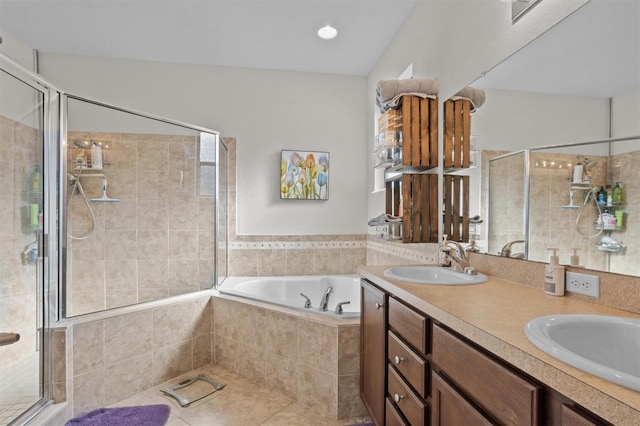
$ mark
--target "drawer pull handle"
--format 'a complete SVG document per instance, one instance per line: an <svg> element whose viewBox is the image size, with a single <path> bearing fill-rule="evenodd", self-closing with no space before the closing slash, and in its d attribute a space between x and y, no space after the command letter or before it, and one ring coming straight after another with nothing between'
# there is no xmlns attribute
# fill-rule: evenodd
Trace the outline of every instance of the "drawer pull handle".
<svg viewBox="0 0 640 426"><path fill-rule="evenodd" d="M378 309L382 308L384 306L381 304L376 302L375 304L375 308Z"/></svg>
<svg viewBox="0 0 640 426"><path fill-rule="evenodd" d="M404 397L403 395L395 394L394 395L394 399L396 403L399 403Z"/></svg>
<svg viewBox="0 0 640 426"><path fill-rule="evenodd" d="M394 361L396 365L399 365L404 359L404 358L399 356L395 356Z"/></svg>

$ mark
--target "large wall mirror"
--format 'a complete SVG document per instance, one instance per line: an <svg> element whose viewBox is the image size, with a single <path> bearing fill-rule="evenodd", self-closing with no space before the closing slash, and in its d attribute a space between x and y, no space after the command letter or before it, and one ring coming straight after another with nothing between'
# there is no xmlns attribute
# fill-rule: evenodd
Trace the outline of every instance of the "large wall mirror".
<svg viewBox="0 0 640 426"><path fill-rule="evenodd" d="M479 205L471 206L471 211L480 211L483 218L481 230L476 231L478 245L482 252L499 256L509 242L527 240L509 246L508 255L540 261L548 261L548 247L559 247L561 263L569 264L574 248L580 257L580 265L593 269L640 276L640 266L634 265L639 249L635 246L640 239L640 181L639 176L640 136L640 0L591 0L581 8L471 84L486 91L486 103L473 114L471 131L482 157L480 174L473 186L480 189ZM624 204L596 205L597 193L602 186L611 196L617 181L623 189ZM603 229L597 224L603 214L616 215L616 211L622 211L621 226L609 225ZM573 184L573 168L579 161L583 167L585 178L578 184ZM591 200L582 210L585 197Z"/></svg>

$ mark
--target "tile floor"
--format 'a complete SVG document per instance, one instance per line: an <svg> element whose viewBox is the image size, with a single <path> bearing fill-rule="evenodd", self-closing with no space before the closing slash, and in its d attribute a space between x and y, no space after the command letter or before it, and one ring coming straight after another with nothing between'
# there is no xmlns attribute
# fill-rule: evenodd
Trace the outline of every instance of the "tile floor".
<svg viewBox="0 0 640 426"><path fill-rule="evenodd" d="M35 351L23 359L7 368L0 368L0 376L2 380L0 388L0 426L6 426L21 413L25 411L39 400L40 391L39 384L39 353Z"/></svg>
<svg viewBox="0 0 640 426"><path fill-rule="evenodd" d="M171 412L167 426L207 426L230 425L249 426L254 425L277 426L295 426L299 425L310 426L320 425L337 426L365 424L372 421L367 417L338 420L327 419L313 414L305 407L277 392L255 385L235 374L215 365L208 365L166 382L118 403L112 406L126 406L156 404L162 403L171 406ZM204 374L216 381L226 384L224 388L184 408L174 399L163 394L160 390L200 373Z"/></svg>

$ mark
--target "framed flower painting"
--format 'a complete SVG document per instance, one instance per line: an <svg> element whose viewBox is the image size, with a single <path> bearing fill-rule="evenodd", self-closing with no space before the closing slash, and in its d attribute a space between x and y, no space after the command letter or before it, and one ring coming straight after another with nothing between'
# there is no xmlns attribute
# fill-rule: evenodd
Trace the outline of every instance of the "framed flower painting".
<svg viewBox="0 0 640 426"><path fill-rule="evenodd" d="M307 200L328 200L329 195L328 190L330 165L328 152L289 150L281 150L281 157L280 182L280 199Z"/></svg>

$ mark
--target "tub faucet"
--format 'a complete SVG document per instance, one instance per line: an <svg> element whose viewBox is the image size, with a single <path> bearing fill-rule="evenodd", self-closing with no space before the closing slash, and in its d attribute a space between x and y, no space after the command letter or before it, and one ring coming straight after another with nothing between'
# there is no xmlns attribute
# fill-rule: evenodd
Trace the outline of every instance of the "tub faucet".
<svg viewBox="0 0 640 426"><path fill-rule="evenodd" d="M324 294L323 295L319 306L319 310L322 311L327 311L328 301L329 301L329 297L333 289L332 287L328 287Z"/></svg>

